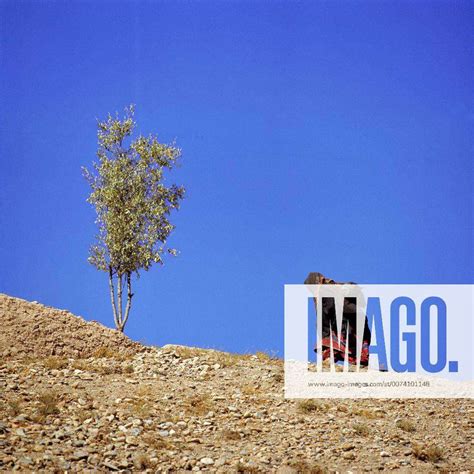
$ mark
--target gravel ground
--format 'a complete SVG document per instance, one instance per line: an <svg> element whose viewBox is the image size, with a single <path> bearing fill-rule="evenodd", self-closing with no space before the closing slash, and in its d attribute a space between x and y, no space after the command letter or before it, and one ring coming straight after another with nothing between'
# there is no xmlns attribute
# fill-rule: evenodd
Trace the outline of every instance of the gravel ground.
<svg viewBox="0 0 474 474"><path fill-rule="evenodd" d="M246 356L180 346L144 347L96 323L88 323L69 313L0 295L0 352L3 356L0 366L0 471L58 471L177 472L181 471L305 473L392 470L407 472L468 472L474 470L474 404L472 400L287 400L283 398L283 363L263 353ZM38 314L43 318L34 338L32 327L38 323Z"/></svg>

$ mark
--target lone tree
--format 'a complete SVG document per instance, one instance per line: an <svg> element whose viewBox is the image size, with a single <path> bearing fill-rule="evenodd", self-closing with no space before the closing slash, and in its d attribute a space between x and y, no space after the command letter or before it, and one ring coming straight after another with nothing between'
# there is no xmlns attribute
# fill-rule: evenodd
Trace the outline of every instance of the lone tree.
<svg viewBox="0 0 474 474"><path fill-rule="evenodd" d="M114 117L109 114L107 120L98 122L98 161L93 163L93 171L83 168L84 175L93 189L87 201L94 206L97 214L96 223L99 229L96 244L91 246L89 260L96 268L108 273L111 301L116 328L122 333L129 317L132 300L132 276L143 269L147 270L155 263L163 264L163 258L165 251L176 256L177 250L166 247L166 242L174 227L169 220L170 211L178 208L185 191L184 187L173 185L167 187L164 183L164 171L173 169L182 152L172 144L168 145L160 143L155 135L130 139L136 124L134 120L134 105L125 108L125 115L121 120L117 113ZM122 295L126 285L126 306Z"/></svg>

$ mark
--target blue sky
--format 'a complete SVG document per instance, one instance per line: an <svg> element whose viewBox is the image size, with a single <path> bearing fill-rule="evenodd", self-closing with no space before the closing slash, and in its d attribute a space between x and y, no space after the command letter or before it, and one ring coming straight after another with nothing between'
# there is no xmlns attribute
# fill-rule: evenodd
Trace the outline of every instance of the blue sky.
<svg viewBox="0 0 474 474"><path fill-rule="evenodd" d="M139 132L157 132L161 141L176 139L183 152L182 166L168 179L186 185L188 195L174 221L178 225L169 243L181 250L181 255L142 275L135 287L134 305L126 331L132 338L154 344L177 343L245 352L257 350L282 351L283 339L283 284L302 282L309 271L319 271L335 279L372 283L473 283L473 103L472 2L30 2L0 1L1 32L0 123L0 231L0 292L70 310L84 317L113 325L105 275L87 264L87 252L95 234L93 209L85 202L89 190L81 174L81 166L91 164L96 152L96 119L135 102Z"/></svg>

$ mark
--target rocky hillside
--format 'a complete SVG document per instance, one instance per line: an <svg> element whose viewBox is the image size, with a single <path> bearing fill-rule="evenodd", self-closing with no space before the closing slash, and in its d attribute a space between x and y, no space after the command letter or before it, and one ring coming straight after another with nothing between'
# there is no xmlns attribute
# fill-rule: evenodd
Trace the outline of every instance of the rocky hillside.
<svg viewBox="0 0 474 474"><path fill-rule="evenodd" d="M460 472L474 470L474 402L467 400L411 400L401 401L351 400L293 401L283 399L283 363L264 354L241 355L177 346L158 348L144 347L97 323L88 323L70 313L2 295L0 299L0 420L0 471L63 471L172 472L179 471L311 473L383 470Z"/></svg>
<svg viewBox="0 0 474 474"><path fill-rule="evenodd" d="M98 349L117 352L123 355L132 355L144 350L143 346L131 340L120 332L107 328L96 322L89 322L64 310L57 309L0 294L0 322L1 326L0 339L0 354L7 357L11 355L39 357L43 356L86 357L97 355Z"/></svg>

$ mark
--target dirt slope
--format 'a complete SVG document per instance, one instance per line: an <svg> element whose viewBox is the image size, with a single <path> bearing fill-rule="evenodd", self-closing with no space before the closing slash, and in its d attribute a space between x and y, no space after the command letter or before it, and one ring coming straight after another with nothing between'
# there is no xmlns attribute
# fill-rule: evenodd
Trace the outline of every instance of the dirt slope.
<svg viewBox="0 0 474 474"><path fill-rule="evenodd" d="M107 328L96 322L89 322L64 310L57 309L0 294L0 355L7 356L11 354L35 357L57 355L68 357L87 357L95 355L98 350L105 350L116 351L122 354L131 355L143 350L142 346L117 331Z"/></svg>
<svg viewBox="0 0 474 474"><path fill-rule="evenodd" d="M3 354L0 365L0 471L83 472L181 472L185 470L220 472L277 472L281 474L390 470L406 472L460 472L474 470L473 436L474 402L467 400L348 400L296 401L283 399L283 363L260 353L246 356L179 346L147 349L98 324L88 323L66 312L3 296L0 300L0 338Z"/></svg>

